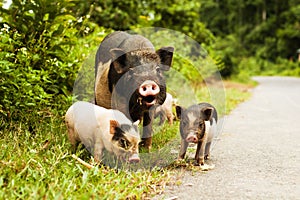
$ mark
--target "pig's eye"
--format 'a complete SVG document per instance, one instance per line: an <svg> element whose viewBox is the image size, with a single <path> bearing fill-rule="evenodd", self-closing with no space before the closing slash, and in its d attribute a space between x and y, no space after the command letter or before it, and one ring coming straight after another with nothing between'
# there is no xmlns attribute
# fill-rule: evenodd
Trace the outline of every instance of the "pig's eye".
<svg viewBox="0 0 300 200"><path fill-rule="evenodd" d="M126 139L122 138L119 140L119 142L121 147L125 149L128 149L129 147L129 143Z"/></svg>
<svg viewBox="0 0 300 200"><path fill-rule="evenodd" d="M156 72L159 73L160 73L160 67L158 65L156 68Z"/></svg>
<svg viewBox="0 0 300 200"><path fill-rule="evenodd" d="M202 122L199 123L199 128L202 129L204 128L204 123Z"/></svg>

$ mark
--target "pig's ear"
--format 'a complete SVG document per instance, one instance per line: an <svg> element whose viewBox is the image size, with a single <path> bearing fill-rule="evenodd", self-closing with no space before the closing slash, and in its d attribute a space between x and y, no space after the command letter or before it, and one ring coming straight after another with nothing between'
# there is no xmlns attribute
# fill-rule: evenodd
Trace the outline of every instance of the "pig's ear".
<svg viewBox="0 0 300 200"><path fill-rule="evenodd" d="M176 110L176 114L179 120L181 120L181 115L185 109L185 108L182 107L177 105L175 108Z"/></svg>
<svg viewBox="0 0 300 200"><path fill-rule="evenodd" d="M138 130L138 126L140 122L140 120L135 121L133 124L133 126L137 132Z"/></svg>
<svg viewBox="0 0 300 200"><path fill-rule="evenodd" d="M162 70L168 71L170 69L172 61L173 55L174 47L163 47L159 49L155 52L159 55L161 62L162 66L161 67Z"/></svg>
<svg viewBox="0 0 300 200"><path fill-rule="evenodd" d="M111 49L110 52L112 56L112 63L117 73L122 73L126 71L127 70L126 63L126 53L122 50L118 48L113 48L115 49Z"/></svg>
<svg viewBox="0 0 300 200"><path fill-rule="evenodd" d="M212 107L206 107L202 109L203 117L204 115L204 120L207 121L211 120L213 114L214 108Z"/></svg>
<svg viewBox="0 0 300 200"><path fill-rule="evenodd" d="M110 134L113 134L114 135L116 131L116 129L119 125L119 123L115 120L110 120Z"/></svg>
<svg viewBox="0 0 300 200"><path fill-rule="evenodd" d="M140 122L140 120L138 120L134 122L133 125L137 127L138 127L138 126Z"/></svg>

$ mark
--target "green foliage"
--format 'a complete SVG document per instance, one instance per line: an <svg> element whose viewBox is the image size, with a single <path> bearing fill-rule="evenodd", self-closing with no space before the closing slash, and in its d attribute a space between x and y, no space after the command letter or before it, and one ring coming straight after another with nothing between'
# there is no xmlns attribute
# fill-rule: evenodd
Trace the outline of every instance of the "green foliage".
<svg viewBox="0 0 300 200"><path fill-rule="evenodd" d="M102 26L108 29L123 30L128 30L139 22L142 16L146 15L148 10L146 9L147 3L137 0L125 0L121 1L117 0L94 1L76 0L76 7L71 8L72 12L77 16L83 16L89 13L89 20L96 23L100 26Z"/></svg>
<svg viewBox="0 0 300 200"><path fill-rule="evenodd" d="M221 50L223 60L226 66L222 71L222 75L227 76L238 74L240 62L246 57L253 57L260 62L270 62L270 67L278 68L276 66L278 59L285 59L297 61L297 50L300 46L300 28L299 24L300 8L298 0L278 1L273 0L269 1L259 0L242 2L237 0L215 1L212 0L202 4L200 13L201 19L210 31L211 30L217 37L216 46L217 50Z"/></svg>
<svg viewBox="0 0 300 200"><path fill-rule="evenodd" d="M78 16L83 15L86 13L90 13L90 20L106 28L111 28L115 30L127 30L139 27L150 27L150 26L167 28L183 32L196 40L200 43L210 44L214 40L214 36L212 34L199 19L200 3L195 1L182 0L157 2L153 0L149 1L131 0L122 0L124 1L114 0L98 1L90 2L79 0L76 9L73 8L73 12Z"/></svg>
<svg viewBox="0 0 300 200"><path fill-rule="evenodd" d="M260 74L265 75L272 75L291 76L300 76L300 62L294 62L286 59L280 58L278 58L275 63L266 61L262 63L262 66L264 66L264 69L262 73Z"/></svg>
<svg viewBox="0 0 300 200"><path fill-rule="evenodd" d="M72 90L75 78L81 62L89 52L89 42L93 45L98 45L100 41L96 44L91 43L93 42L88 36L96 27L90 22L78 20L71 13L69 7L74 5L66 1L14 1L9 10L1 9L3 16L1 27L0 60L0 71L1 75L0 82L0 93L3 98L0 99L0 115L7 119L31 121L26 116L26 112L36 112L40 113L44 110L58 109L62 111L66 109L66 105L70 105L71 101L70 94ZM83 42L77 39L85 34L87 42Z"/></svg>
<svg viewBox="0 0 300 200"><path fill-rule="evenodd" d="M238 40L234 35L230 34L231 35L228 35L224 38L217 38L215 43L214 43L212 48L214 48L218 56L221 60L221 63L224 63L223 68L220 69L221 74L225 77L227 77L234 73L235 73L239 70L235 69L235 68L241 60L242 55L245 54L245 50L243 48L241 44Z"/></svg>
<svg viewBox="0 0 300 200"><path fill-rule="evenodd" d="M243 58L239 64L237 68L235 73L232 78L240 82L245 83L249 82L251 76L258 75L267 75L271 76L275 75L288 76L300 76L299 71L300 73L300 62L295 62L285 59L281 58L277 58L275 62L271 62L266 60L254 58L255 57L252 57L248 58Z"/></svg>
<svg viewBox="0 0 300 200"><path fill-rule="evenodd" d="M182 32L191 37L201 44L203 43L210 44L214 41L214 37L210 30L208 30L205 26L200 20L200 16L199 12L200 12L201 3L196 1L182 0L178 0L174 1L165 1L162 3L157 3L157 1L152 1L149 7L153 10L154 16L154 21L153 25L157 27L162 27L171 29L176 30Z"/></svg>

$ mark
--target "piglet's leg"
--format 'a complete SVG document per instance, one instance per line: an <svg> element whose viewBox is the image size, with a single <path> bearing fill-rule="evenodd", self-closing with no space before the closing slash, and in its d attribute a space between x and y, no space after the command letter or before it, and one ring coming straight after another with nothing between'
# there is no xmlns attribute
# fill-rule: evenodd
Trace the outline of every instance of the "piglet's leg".
<svg viewBox="0 0 300 200"><path fill-rule="evenodd" d="M189 143L188 142L187 143L185 139L181 139L181 145L179 155L179 159L184 159L187 149Z"/></svg>
<svg viewBox="0 0 300 200"><path fill-rule="evenodd" d="M72 145L72 150L71 148L72 153L75 153L78 145L79 143L79 141L76 136L77 134L74 130L74 128L69 126L68 126L68 136L69 140Z"/></svg>
<svg viewBox="0 0 300 200"><path fill-rule="evenodd" d="M170 126L171 125L173 124L173 114L172 113L168 113L167 116L167 118Z"/></svg>
<svg viewBox="0 0 300 200"><path fill-rule="evenodd" d="M197 148L195 156L196 165L204 165L204 156L205 146L205 142L202 140L200 140L197 145Z"/></svg>
<svg viewBox="0 0 300 200"><path fill-rule="evenodd" d="M95 139L94 148L94 158L97 163L101 162L103 154L104 145L102 139L100 137L96 137ZM97 132L95 133L94 134L94 135L99 136L100 130L98 127L95 131Z"/></svg>
<svg viewBox="0 0 300 200"><path fill-rule="evenodd" d="M205 155L204 159L206 160L210 159L210 154L211 142L209 142L206 144L205 151Z"/></svg>
<svg viewBox="0 0 300 200"><path fill-rule="evenodd" d="M94 154L94 158L95 162L100 163L102 159L103 151L103 147L102 147L99 145L95 145Z"/></svg>

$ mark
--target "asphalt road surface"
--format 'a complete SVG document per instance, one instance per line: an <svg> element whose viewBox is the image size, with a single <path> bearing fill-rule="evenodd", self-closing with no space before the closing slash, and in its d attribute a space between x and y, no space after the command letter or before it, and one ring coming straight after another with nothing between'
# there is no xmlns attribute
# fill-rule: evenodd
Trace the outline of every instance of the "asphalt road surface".
<svg viewBox="0 0 300 200"><path fill-rule="evenodd" d="M278 77L257 77L253 78L260 83L253 91L253 95L249 100L241 104L224 119L224 125L220 139L212 151L211 162L215 164L215 169L205 172L184 170L180 185L176 184L170 185L166 187L164 193L155 197L154 199L246 199L300 199L300 87L300 79L296 78Z"/></svg>

